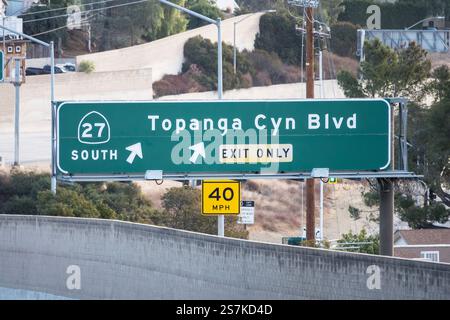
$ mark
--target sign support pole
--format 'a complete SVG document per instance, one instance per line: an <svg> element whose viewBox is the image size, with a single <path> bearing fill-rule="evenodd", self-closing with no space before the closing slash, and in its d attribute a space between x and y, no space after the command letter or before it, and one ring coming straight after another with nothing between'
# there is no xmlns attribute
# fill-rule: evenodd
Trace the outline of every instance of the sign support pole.
<svg viewBox="0 0 450 320"><path fill-rule="evenodd" d="M392 180L388 179L379 179L380 193L380 254L386 256L393 256L393 223L394 201L394 186Z"/></svg>
<svg viewBox="0 0 450 320"><path fill-rule="evenodd" d="M219 18L217 19L218 41L218 60L217 64L218 68L218 99L221 100L223 99L223 78L222 55L222 40L221 19ZM218 236L223 237L224 237L225 233L224 231L225 227L225 220L224 215L219 215L218 218Z"/></svg>
<svg viewBox="0 0 450 320"><path fill-rule="evenodd" d="M320 240L322 240L323 242L324 236L323 231L324 213L324 184L321 178L320 183Z"/></svg>
<svg viewBox="0 0 450 320"><path fill-rule="evenodd" d="M51 172L52 170L51 177L51 193L56 194L57 183L56 174L56 136L55 129L56 131L55 124L56 113L55 96L54 90L55 82L55 75L54 70L55 66L54 55L54 43L52 40L50 43L50 49L51 71L51 103L52 121L52 125L51 140L52 138L51 147L52 165Z"/></svg>

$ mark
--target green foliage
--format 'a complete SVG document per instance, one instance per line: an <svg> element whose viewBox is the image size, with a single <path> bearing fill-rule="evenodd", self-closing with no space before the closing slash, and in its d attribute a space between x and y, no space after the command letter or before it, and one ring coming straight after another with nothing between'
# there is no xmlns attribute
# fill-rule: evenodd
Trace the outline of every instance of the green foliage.
<svg viewBox="0 0 450 320"><path fill-rule="evenodd" d="M446 98L432 106L428 112L428 124L427 128L428 130L423 133L426 135L426 148L424 148L424 158L426 159L425 178L428 184L434 189L435 189L437 194L447 206L450 206L450 194L443 189L443 185L448 189L450 186L450 138L450 99Z"/></svg>
<svg viewBox="0 0 450 320"><path fill-rule="evenodd" d="M245 10L251 12L257 12L265 10L273 9L277 7L281 1L277 0L236 0L237 3L242 10Z"/></svg>
<svg viewBox="0 0 450 320"><path fill-rule="evenodd" d="M188 19L185 14L180 11L165 5L163 7L164 17L161 22L160 29L158 33L158 38L162 38L185 31L188 23ZM171 0L172 3L185 7L186 0Z"/></svg>
<svg viewBox="0 0 450 320"><path fill-rule="evenodd" d="M429 92L435 96L436 102L430 107L425 107L415 104L409 105L408 134L408 140L412 146L410 149L410 168L416 172L424 174L424 179L428 186L433 189L446 206L450 206L450 195L447 190L450 188L450 168L449 164L450 154L450 101L449 90L447 86L448 82L448 71L446 67L436 68L433 74L434 78L430 83Z"/></svg>
<svg viewBox="0 0 450 320"><path fill-rule="evenodd" d="M368 193L363 193L363 200L365 205L369 207L379 206L380 200L379 193L377 192L366 192Z"/></svg>
<svg viewBox="0 0 450 320"><path fill-rule="evenodd" d="M366 93L363 88L363 87L356 77L351 73L345 70L343 70L338 73L337 78L339 86L343 89L345 96L349 98L357 98L366 97Z"/></svg>
<svg viewBox="0 0 450 320"><path fill-rule="evenodd" d="M160 224L163 220L161 214L153 208L151 202L144 198L139 188L135 184L123 183L97 183L66 185L60 185L57 194L53 195L50 191L50 178L48 174L41 173L25 172L13 169L9 176L5 174L0 176L0 214L33 214L113 219L117 219L145 223Z"/></svg>
<svg viewBox="0 0 450 320"><path fill-rule="evenodd" d="M351 232L342 235L341 239L337 241L339 245L339 247L343 248L350 247L358 247L357 249L353 248L345 249L345 251L352 252L356 252L372 254L379 254L379 235L371 236L367 235L365 228L359 234L355 234Z"/></svg>
<svg viewBox="0 0 450 320"><path fill-rule="evenodd" d="M346 57L350 57L354 58L356 53L357 37L357 32L358 26L355 25L349 22L337 22L331 26L331 47L334 53L341 56Z"/></svg>
<svg viewBox="0 0 450 320"><path fill-rule="evenodd" d="M266 86L274 84L298 82L300 78L300 70L296 67L284 64L275 52L269 53L263 50L256 50L249 52L245 50L242 52L236 51L236 74L234 73L233 62L233 49L230 45L223 44L223 84L225 90L241 88L247 88L253 86ZM152 84L156 97L173 94L178 94L188 92L206 91L217 90L217 44L213 44L210 40L206 40L198 36L188 40L184 47L184 53L185 61L182 68L182 74L175 76L167 75L161 80Z"/></svg>
<svg viewBox="0 0 450 320"><path fill-rule="evenodd" d="M293 65L300 65L301 59L301 35L294 32L297 21L287 11L283 10L284 11L273 13L268 13L262 16L260 20L260 31L257 35L255 41L255 48L258 49L264 50L270 53L276 53L281 59L285 63Z"/></svg>
<svg viewBox="0 0 450 320"><path fill-rule="evenodd" d="M54 11L46 12L40 12L52 9L64 8L73 3L71 0L51 0L51 6L32 6L25 12L30 14L23 17L23 33L33 36L45 42L55 41L53 42L58 43L58 39L62 39L63 43L67 40L67 29L65 27L67 23L67 17L61 17L49 19L45 19L57 15ZM55 29L55 31L40 35L40 33ZM65 14L64 10L56 11L60 15ZM38 21L26 22L32 20L38 20L39 19L43 19Z"/></svg>
<svg viewBox="0 0 450 320"><path fill-rule="evenodd" d="M361 213L360 209L357 208L352 206L349 206L348 210L351 218L354 220L359 220L360 218L360 213Z"/></svg>
<svg viewBox="0 0 450 320"><path fill-rule="evenodd" d="M408 223L409 227L413 229L419 229L432 227L433 223L446 223L450 216L450 210L445 208L443 204L432 201L431 200L429 205L422 206L418 206L411 195L407 194L396 193L394 202L395 206L395 210L401 220ZM379 206L380 202L380 198L378 192L369 192L367 193L363 193L363 199L365 204L370 207Z"/></svg>
<svg viewBox="0 0 450 320"><path fill-rule="evenodd" d="M84 217L95 218L100 216L98 211L94 205L81 194L80 194L74 190L67 188L60 188L55 196L49 190L39 192L37 196L37 205L38 214L43 215L77 217Z"/></svg>
<svg viewBox="0 0 450 320"><path fill-rule="evenodd" d="M210 0L187 0L187 8L193 11L210 18L214 20L218 18L223 18L223 15L219 8ZM188 29L192 29L200 27L208 24L207 22L198 18L191 16L189 18Z"/></svg>
<svg viewBox="0 0 450 320"><path fill-rule="evenodd" d="M397 205L399 216L402 221L406 221L411 228L415 229L430 228L434 222L442 223L446 223L450 216L450 209L446 209L444 205L440 203L433 202L428 205L423 207L419 207L415 205L415 202L410 195L405 195L397 198Z"/></svg>
<svg viewBox="0 0 450 320"><path fill-rule="evenodd" d="M344 7L342 5L343 0L322 0L320 4L321 8L321 13L322 17L327 24L330 25L335 24L338 20L339 15L344 11Z"/></svg>
<svg viewBox="0 0 450 320"><path fill-rule="evenodd" d="M188 17L177 10L161 4L156 0L148 0L146 2L123 7L106 9L100 14L96 15L91 21L93 46L101 51L120 48L158 39L181 32L185 31L188 23ZM171 1L181 6L185 6L185 0ZM107 4L111 6L124 3L117 0Z"/></svg>
<svg viewBox="0 0 450 320"><path fill-rule="evenodd" d="M189 187L183 187L179 188L170 188L162 198L163 204L167 218L166 225L174 228L210 234L217 234L217 217L208 217L200 215L201 209L201 194L200 190ZM236 218L231 217L227 217L225 225L225 235L229 237L242 238L248 238L248 232L244 230L242 226L236 224Z"/></svg>
<svg viewBox="0 0 450 320"><path fill-rule="evenodd" d="M84 72L88 74L94 72L95 70L95 65L93 61L88 60L85 60L81 61L78 67L78 71L80 72Z"/></svg>
<svg viewBox="0 0 450 320"><path fill-rule="evenodd" d="M433 70L431 77L433 78L428 88L429 93L431 93L435 98L435 103L445 99L450 99L450 68L446 65L442 65Z"/></svg>
<svg viewBox="0 0 450 320"><path fill-rule="evenodd" d="M56 195L50 191L50 175L13 170L10 174L0 174L0 214L20 214L113 219L157 225L211 234L217 234L217 217L202 217L200 206L200 190L187 187L177 188L171 188L162 198L164 210L159 211L154 208L149 200L145 198L138 186L133 183L82 183L71 185L59 185ZM229 237L242 238L248 238L248 233L241 225L237 225L237 217L227 217L225 225L225 235Z"/></svg>
<svg viewBox="0 0 450 320"><path fill-rule="evenodd" d="M365 42L365 61L360 64L360 73L363 79L359 80L348 72L343 71L338 74L338 81L347 96L352 98L361 97L395 97L400 96L408 98L413 101L420 101L427 86L426 81L430 73L431 67L431 62L427 57L427 53L413 42L409 47L399 51L395 51L384 45L378 39L370 42Z"/></svg>
<svg viewBox="0 0 450 320"><path fill-rule="evenodd" d="M18 170L12 170L11 175L0 175L0 214L8 213L13 214L31 214L29 215L37 214L37 210L35 202L38 193L43 189L50 189L50 180L47 174L35 174L26 172L22 172Z"/></svg>
<svg viewBox="0 0 450 320"><path fill-rule="evenodd" d="M183 72L188 71L191 66L194 65L200 69L200 72L195 75L195 80L208 90L217 90L217 44L213 44L210 40L204 39L198 36L188 40L184 47L184 53L185 61L183 65ZM244 75L250 73L250 64L247 58L241 53L237 52L237 60L238 62L236 75L234 74L233 67L233 49L230 45L223 44L223 82L224 90L249 86Z"/></svg>

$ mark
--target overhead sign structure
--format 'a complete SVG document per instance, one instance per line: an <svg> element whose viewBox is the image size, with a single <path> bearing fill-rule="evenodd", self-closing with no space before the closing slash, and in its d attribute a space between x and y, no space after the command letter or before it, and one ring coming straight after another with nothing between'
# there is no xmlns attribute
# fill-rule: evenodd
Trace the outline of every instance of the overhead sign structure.
<svg viewBox="0 0 450 320"><path fill-rule="evenodd" d="M59 177L77 177L144 176L149 169L163 171L163 176L174 175L185 178L198 173L212 176L216 173L229 174L293 173L309 172L314 168L327 168L331 171L382 171L388 169L391 161L390 148L390 104L383 99L343 99L339 100L236 101L168 102L155 101L143 102L58 102L56 113L56 164Z"/></svg>
<svg viewBox="0 0 450 320"><path fill-rule="evenodd" d="M241 208L237 223L240 224L254 224L255 201L242 201L241 204Z"/></svg>
<svg viewBox="0 0 450 320"><path fill-rule="evenodd" d="M202 215L239 215L240 211L240 182L227 180L221 181L209 181L207 180L202 182Z"/></svg>
<svg viewBox="0 0 450 320"><path fill-rule="evenodd" d="M0 50L0 82L4 81L4 55L3 51Z"/></svg>

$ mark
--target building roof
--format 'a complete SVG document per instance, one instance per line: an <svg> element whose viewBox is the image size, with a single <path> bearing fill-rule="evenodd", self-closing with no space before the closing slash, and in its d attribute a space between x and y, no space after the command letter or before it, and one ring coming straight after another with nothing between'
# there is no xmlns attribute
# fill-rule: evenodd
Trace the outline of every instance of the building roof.
<svg viewBox="0 0 450 320"><path fill-rule="evenodd" d="M396 241L401 238L409 245L421 245L444 244L450 244L450 229L444 228L438 229L430 229L408 230L398 230L395 235Z"/></svg>

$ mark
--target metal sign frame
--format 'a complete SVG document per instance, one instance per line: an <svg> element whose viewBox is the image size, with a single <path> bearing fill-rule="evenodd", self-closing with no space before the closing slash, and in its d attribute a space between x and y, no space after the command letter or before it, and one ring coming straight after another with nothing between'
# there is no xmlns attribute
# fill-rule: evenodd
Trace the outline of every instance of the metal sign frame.
<svg viewBox="0 0 450 320"><path fill-rule="evenodd" d="M231 179L236 180L259 179L274 179L297 180L307 179L312 177L311 172L272 173L189 173L176 174L161 172L160 179L175 180L187 180L198 179L202 180L207 179ZM328 175L336 178L357 179L369 179L386 178L391 179L395 178L400 179L416 179L422 177L408 171L406 165L400 170L372 171L330 171ZM134 181L153 180L146 178L146 172L135 174L108 175L94 174L85 175L81 174L72 175L58 174L57 179L62 182L124 181ZM53 142L54 154L52 158L55 167L58 166L59 128L59 107L65 104L62 101L57 107L55 103L55 115L53 123L53 127L55 131L55 138ZM384 99L389 103L392 108L393 103L405 104L405 99ZM144 101L101 101L107 103L125 103L142 102ZM407 163L407 149L401 151L406 155L402 157L403 164ZM392 120L389 116L389 136L392 136L391 127ZM364 100L362 99L331 99L330 101L355 100ZM95 101L70 101L74 103L92 103ZM204 101L184 101L179 103L206 102ZM161 103L168 102L172 103L175 101L157 101ZM391 159L391 148L389 148L389 156ZM273 100L276 101L293 101L291 100ZM323 101L322 99L310 99L312 100ZM236 100L239 101L247 101L245 100ZM217 102L215 99L211 101ZM393 158L390 162L394 162Z"/></svg>
<svg viewBox="0 0 450 320"><path fill-rule="evenodd" d="M5 72L4 67L4 53L1 49L0 52L0 82L3 82L4 80L4 76Z"/></svg>

